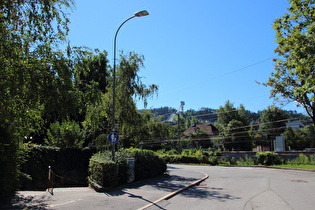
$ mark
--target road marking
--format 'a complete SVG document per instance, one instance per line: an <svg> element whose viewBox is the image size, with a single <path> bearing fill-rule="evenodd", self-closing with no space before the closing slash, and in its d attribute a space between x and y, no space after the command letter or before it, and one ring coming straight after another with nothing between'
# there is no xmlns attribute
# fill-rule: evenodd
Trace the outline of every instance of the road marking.
<svg viewBox="0 0 315 210"><path fill-rule="evenodd" d="M139 209L139 210L143 210L157 204L158 203L164 200L167 200L184 191L194 186L199 184L205 180L209 177L209 175L204 173L205 172L198 171L206 175L205 177L190 184L180 189L165 196L145 206Z"/></svg>

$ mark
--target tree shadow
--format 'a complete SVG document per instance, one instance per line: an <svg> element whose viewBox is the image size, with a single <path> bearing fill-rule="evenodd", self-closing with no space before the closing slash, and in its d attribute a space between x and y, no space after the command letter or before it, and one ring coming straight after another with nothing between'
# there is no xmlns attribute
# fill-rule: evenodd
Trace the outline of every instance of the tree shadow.
<svg viewBox="0 0 315 210"><path fill-rule="evenodd" d="M127 189L138 189L144 186L155 189L162 190L168 192L172 192L176 191L197 180L198 179L190 178L186 178L181 176L173 175L172 176L168 175L165 175L159 178L145 181L136 183L130 184L120 189L112 191L105 193L111 196L119 196L125 194Z"/></svg>
<svg viewBox="0 0 315 210"><path fill-rule="evenodd" d="M48 195L44 194L41 196L30 196L32 195L27 196L21 195L23 194L15 193L17 194L13 197L12 197L10 201L2 206L1 205L1 209L37 209L41 210L44 209L48 209L47 196Z"/></svg>
<svg viewBox="0 0 315 210"><path fill-rule="evenodd" d="M241 199L241 197L231 195L224 193L223 192L224 189L222 188L215 188L204 186L200 185L202 186L195 186L187 190L182 192L181 195L192 198L206 199L211 200L217 200L221 202L225 202L229 200L234 200Z"/></svg>

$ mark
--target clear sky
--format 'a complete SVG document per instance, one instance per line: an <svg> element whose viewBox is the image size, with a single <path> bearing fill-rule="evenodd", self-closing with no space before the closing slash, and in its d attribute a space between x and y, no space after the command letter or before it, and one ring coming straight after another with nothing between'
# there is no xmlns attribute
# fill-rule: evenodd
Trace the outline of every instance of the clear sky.
<svg viewBox="0 0 315 210"><path fill-rule="evenodd" d="M132 51L145 56L144 66L139 74L144 84L155 84L159 86L158 96L149 101L147 108L158 108L166 106L176 108L180 107L180 101L185 101L184 111L188 109L198 110L203 107L217 109L229 99L237 108L242 103L247 110L256 112L267 108L274 101L268 97L270 89L254 82L266 82L274 68L272 58L276 57L274 50L277 45L275 41L275 32L272 28L273 20L285 14L289 5L287 0L185 0L76 0L76 8L70 16L71 21L68 39L71 41L71 46L84 46L94 49L107 50L111 66L113 63L113 43L115 33L121 23L138 11L145 10L149 11L149 16L135 18L129 21L120 29L117 40L117 56L122 49L126 53ZM304 109L295 107L294 102L282 108L288 110L296 110L304 114ZM143 102L139 101L137 105L139 109L143 109Z"/></svg>

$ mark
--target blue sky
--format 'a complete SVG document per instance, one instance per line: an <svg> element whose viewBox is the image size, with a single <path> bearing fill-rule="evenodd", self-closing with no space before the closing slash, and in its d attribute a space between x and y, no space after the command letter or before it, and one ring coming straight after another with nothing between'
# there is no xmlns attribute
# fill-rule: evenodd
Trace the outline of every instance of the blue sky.
<svg viewBox="0 0 315 210"><path fill-rule="evenodd" d="M272 58L276 57L274 50L277 46L275 42L275 32L272 28L273 20L285 14L289 5L287 0L197 0L193 1L181 0L76 0L76 8L70 17L71 21L68 39L71 41L71 46L84 46L94 49L107 50L111 66L113 63L113 43L115 33L121 23L138 11L146 10L151 14L148 16L135 18L129 21L120 29L117 40L117 50L127 52L133 51L145 57L144 66L139 74L144 84L155 84L159 86L158 96L149 101L147 108L158 108L166 106L176 108L180 107L180 101L185 101L184 110L191 109L198 110L203 107L217 109L229 99L237 108L242 103L247 110L256 112L267 108L274 101L268 97L270 89L254 82L266 82L274 68ZM304 109L295 107L294 102L282 108L288 110L296 110L304 114ZM140 100L137 104L138 108L143 108L143 104Z"/></svg>

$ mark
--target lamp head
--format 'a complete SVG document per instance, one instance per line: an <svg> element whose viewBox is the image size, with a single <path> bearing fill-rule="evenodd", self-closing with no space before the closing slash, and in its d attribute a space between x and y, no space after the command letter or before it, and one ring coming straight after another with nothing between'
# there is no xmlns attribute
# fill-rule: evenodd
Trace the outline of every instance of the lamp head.
<svg viewBox="0 0 315 210"><path fill-rule="evenodd" d="M136 17L140 17L149 15L149 14L146 10L142 10L144 11L136 12L135 15Z"/></svg>

